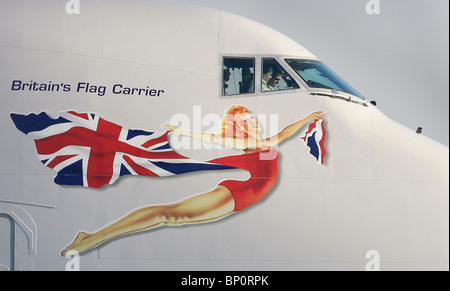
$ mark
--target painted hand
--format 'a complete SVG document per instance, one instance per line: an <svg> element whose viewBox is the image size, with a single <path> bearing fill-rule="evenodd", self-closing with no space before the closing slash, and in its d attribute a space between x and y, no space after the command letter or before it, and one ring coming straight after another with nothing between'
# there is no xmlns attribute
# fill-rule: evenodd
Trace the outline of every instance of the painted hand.
<svg viewBox="0 0 450 291"><path fill-rule="evenodd" d="M311 120L315 120L319 119L322 120L324 119L323 115L327 114L323 111L319 111L317 112L312 113L309 117Z"/></svg>
<svg viewBox="0 0 450 291"><path fill-rule="evenodd" d="M172 125L168 123L166 123L162 125L162 128L169 131L174 133L177 134L181 134L181 130L178 126Z"/></svg>

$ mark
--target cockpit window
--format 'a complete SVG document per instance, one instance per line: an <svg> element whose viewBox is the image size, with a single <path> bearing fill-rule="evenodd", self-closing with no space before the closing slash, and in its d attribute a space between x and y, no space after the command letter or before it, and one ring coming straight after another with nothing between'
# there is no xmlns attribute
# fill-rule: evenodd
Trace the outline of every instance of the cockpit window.
<svg viewBox="0 0 450 291"><path fill-rule="evenodd" d="M280 90L298 89L299 87L297 83L293 79L274 58L263 58L262 61L262 70L261 91L264 92Z"/></svg>
<svg viewBox="0 0 450 291"><path fill-rule="evenodd" d="M223 95L227 96L230 95L246 94L255 92L255 82L254 78L255 68L255 62L254 58L223 58Z"/></svg>
<svg viewBox="0 0 450 291"><path fill-rule="evenodd" d="M285 61L294 69L310 88L320 88L336 90L345 92L356 96L362 99L366 99L362 95L353 88L337 75L323 63L319 61L315 60L285 59Z"/></svg>

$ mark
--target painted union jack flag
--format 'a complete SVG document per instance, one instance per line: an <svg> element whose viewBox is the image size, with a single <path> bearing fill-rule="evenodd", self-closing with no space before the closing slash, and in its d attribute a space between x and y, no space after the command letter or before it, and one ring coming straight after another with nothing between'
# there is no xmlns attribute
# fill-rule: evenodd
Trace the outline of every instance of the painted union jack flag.
<svg viewBox="0 0 450 291"><path fill-rule="evenodd" d="M325 144L324 146L326 136L326 132L324 124L324 120L320 119L316 119L313 123L310 124L308 129L304 135L301 139L305 142L305 144L310 150L310 154L315 158L317 162L323 166L326 153Z"/></svg>
<svg viewBox="0 0 450 291"><path fill-rule="evenodd" d="M180 174L194 171L231 169L231 167L207 162L197 161L183 156L175 152L170 146L168 140L168 132L152 132L136 129L128 129L108 121L92 113L78 113L73 111L59 112L59 118L53 119L45 113L24 115L10 113L11 118L17 128L29 137L34 140L39 159L46 166L53 169L58 173L53 182L59 185L76 185L93 188L99 188L109 184L113 184L119 177L126 175L136 175L160 177Z"/></svg>

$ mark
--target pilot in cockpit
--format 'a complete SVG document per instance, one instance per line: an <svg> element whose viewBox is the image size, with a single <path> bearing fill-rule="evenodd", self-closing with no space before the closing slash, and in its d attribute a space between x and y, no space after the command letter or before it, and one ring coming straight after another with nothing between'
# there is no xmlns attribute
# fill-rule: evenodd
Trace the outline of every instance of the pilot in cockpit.
<svg viewBox="0 0 450 291"><path fill-rule="evenodd" d="M261 85L262 85L262 91L270 91L273 90L269 87L268 82L272 77L273 75L273 67L271 66L264 66L263 69L263 73Z"/></svg>
<svg viewBox="0 0 450 291"><path fill-rule="evenodd" d="M254 93L254 85L253 74L250 69L249 67L244 67L242 70L242 82L240 82L240 92L243 93Z"/></svg>
<svg viewBox="0 0 450 291"><path fill-rule="evenodd" d="M269 90L280 90L280 86L279 88L280 82L284 74L283 73L283 72L276 68L277 69L273 70L272 76L267 83L267 86Z"/></svg>

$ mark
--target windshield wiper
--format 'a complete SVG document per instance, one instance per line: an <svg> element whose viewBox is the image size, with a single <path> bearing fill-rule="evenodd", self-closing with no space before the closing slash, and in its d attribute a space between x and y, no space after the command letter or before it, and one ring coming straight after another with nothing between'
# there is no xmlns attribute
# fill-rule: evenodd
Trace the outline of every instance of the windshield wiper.
<svg viewBox="0 0 450 291"><path fill-rule="evenodd" d="M311 92L308 94L316 96L321 96L330 97L334 99L337 99L349 102L356 104L361 105L365 107L368 107L368 104L364 102L362 102L351 98L353 97L346 95L333 94L324 92Z"/></svg>

